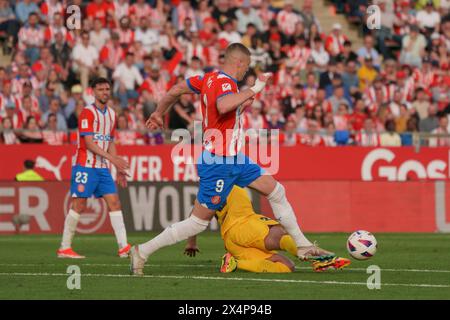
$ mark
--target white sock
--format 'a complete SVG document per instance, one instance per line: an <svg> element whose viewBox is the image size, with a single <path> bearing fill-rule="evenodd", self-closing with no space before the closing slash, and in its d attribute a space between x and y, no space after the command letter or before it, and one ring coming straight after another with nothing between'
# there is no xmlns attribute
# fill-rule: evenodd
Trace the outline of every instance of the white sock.
<svg viewBox="0 0 450 320"><path fill-rule="evenodd" d="M161 233L157 236L151 240L143 244L139 245L139 251L142 258L146 259L152 254L161 248L172 245L181 241L185 240L202 232L205 231L209 224L209 221L202 220L192 215L190 217L167 228Z"/></svg>
<svg viewBox="0 0 450 320"><path fill-rule="evenodd" d="M304 235L300 229L294 212L291 206L286 197L285 190L281 184L277 182L277 184L274 190L267 198L269 201L274 213L274 215L287 232L294 240L297 246L298 247L311 246L312 244Z"/></svg>
<svg viewBox="0 0 450 320"><path fill-rule="evenodd" d="M126 229L124 223L122 211L113 211L109 213L111 224L113 228L118 245L120 249L123 248L128 245Z"/></svg>
<svg viewBox="0 0 450 320"><path fill-rule="evenodd" d="M71 248L72 242L72 240L75 234L77 225L80 217L80 214L71 209L70 209L65 219L64 228L61 245L61 249L66 249Z"/></svg>

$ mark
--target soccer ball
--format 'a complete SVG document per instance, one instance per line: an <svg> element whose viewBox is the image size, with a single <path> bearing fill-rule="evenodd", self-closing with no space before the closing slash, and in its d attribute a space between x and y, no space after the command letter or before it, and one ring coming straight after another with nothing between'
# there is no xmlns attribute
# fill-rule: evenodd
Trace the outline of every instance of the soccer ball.
<svg viewBox="0 0 450 320"><path fill-rule="evenodd" d="M347 249L350 255L354 258L358 260L366 260L372 257L376 253L377 249L377 241L373 234L367 231L359 230L351 234L347 241Z"/></svg>

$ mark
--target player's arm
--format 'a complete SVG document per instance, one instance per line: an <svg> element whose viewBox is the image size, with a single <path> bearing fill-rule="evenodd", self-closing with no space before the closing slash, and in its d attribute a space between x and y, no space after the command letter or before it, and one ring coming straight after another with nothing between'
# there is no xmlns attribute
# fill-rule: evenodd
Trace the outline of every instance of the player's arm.
<svg viewBox="0 0 450 320"><path fill-rule="evenodd" d="M152 130L155 130L163 128L163 117L170 109L179 99L183 94L189 94L196 93L190 89L186 81L182 81L171 88L163 97L159 102L155 111L146 122L146 127Z"/></svg>
<svg viewBox="0 0 450 320"><path fill-rule="evenodd" d="M87 149L95 154L105 158L110 161L113 165L115 165L118 171L118 172L125 173L129 166L127 161L116 155L113 155L99 147L94 141L92 135L85 135L84 138L85 140L85 144Z"/></svg>
<svg viewBox="0 0 450 320"><path fill-rule="evenodd" d="M119 171L117 173L117 182L120 187L125 188L127 187L127 176L129 176L128 173ZM114 157L118 156L117 155L117 152L116 145L114 141L111 141L108 148L108 153Z"/></svg>
<svg viewBox="0 0 450 320"><path fill-rule="evenodd" d="M264 74L262 74L257 78L254 86L243 91L239 93L235 93L229 94L224 95L217 100L217 108L220 115L225 114L236 109L237 108L248 100L253 98L257 94L263 90L266 84L268 79L272 76L269 72Z"/></svg>

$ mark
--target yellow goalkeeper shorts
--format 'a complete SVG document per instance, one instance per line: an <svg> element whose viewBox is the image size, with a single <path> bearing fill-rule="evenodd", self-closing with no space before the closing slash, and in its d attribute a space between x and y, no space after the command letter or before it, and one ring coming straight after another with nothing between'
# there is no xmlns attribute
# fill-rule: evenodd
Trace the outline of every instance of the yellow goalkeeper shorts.
<svg viewBox="0 0 450 320"><path fill-rule="evenodd" d="M262 215L255 214L237 224L236 224L229 229L224 236L225 249L237 259L242 260L266 259L278 252L267 250L265 247L264 241L269 232L271 226L280 224L278 222Z"/></svg>

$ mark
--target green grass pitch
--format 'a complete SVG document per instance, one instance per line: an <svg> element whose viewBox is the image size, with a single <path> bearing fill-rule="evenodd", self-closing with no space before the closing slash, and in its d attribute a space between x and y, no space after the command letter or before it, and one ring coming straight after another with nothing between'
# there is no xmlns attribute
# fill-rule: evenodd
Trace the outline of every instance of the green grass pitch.
<svg viewBox="0 0 450 320"><path fill-rule="evenodd" d="M206 233L199 236L200 255L193 259L183 255L184 243L163 249L151 257L145 270L146 276L142 278L129 277L128 260L116 257L116 244L112 235L99 235L93 236L77 235L74 242L74 249L88 257L83 260L69 260L57 259L55 254L61 236L38 235L0 236L0 299L221 299L391 299L450 299L450 234L376 234L378 242L378 251L375 257L367 261L352 260L352 265L345 270L323 273L314 273L307 263L297 262L297 272L290 274L254 274L238 271L231 274L219 274L220 259L224 252L222 241L217 233ZM324 247L334 251L341 256L348 257L345 246L348 234L337 233L333 234L310 234L308 238L316 240ZM369 290L366 285L369 274L365 271L370 264L381 267L381 290ZM81 290L71 290L67 288L67 269L68 265L78 265L81 271ZM156 234L141 233L129 235L130 243L137 243L145 241Z"/></svg>

